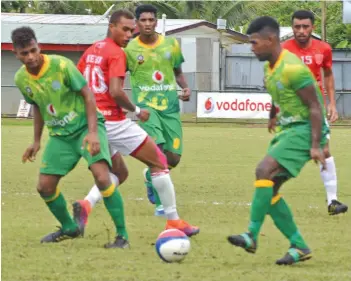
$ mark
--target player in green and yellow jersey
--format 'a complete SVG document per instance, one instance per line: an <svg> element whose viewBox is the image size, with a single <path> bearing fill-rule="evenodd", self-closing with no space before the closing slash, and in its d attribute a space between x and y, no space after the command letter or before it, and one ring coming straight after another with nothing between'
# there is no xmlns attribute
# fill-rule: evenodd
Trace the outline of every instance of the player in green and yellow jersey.
<svg viewBox="0 0 351 281"><path fill-rule="evenodd" d="M310 71L297 56L281 48L279 37L279 25L273 18L265 16L256 19L250 25L247 32L252 46L252 50L260 61L266 61L264 69L265 83L267 90L272 97L273 105L271 115L271 119L276 116L282 130L274 136L266 156L257 166L256 171L255 191L251 207L250 222L247 233L229 236L228 241L232 244L243 248L250 253L255 253L257 248L257 239L266 214L270 215L276 226L289 241L291 245L286 255L275 263L280 264L291 264L311 258L311 252L299 231L294 221L293 216L286 202L279 193L280 186L289 179L298 175L305 164L311 159L322 164L325 169L323 149L327 142L327 137L329 130L323 105L323 99L317 82Z"/></svg>
<svg viewBox="0 0 351 281"><path fill-rule="evenodd" d="M93 93L89 90L86 80L71 61L61 56L41 54L34 31L28 27L22 27L12 31L12 41L16 57L24 64L17 72L15 76L15 82L27 102L33 105L34 115L34 142L26 150L22 158L23 162L29 161L33 162L40 147L42 132L45 124L49 131L49 138L42 159L37 190L52 213L61 224L61 229L42 238L41 242L59 242L65 239L76 238L84 234L84 228L79 227L68 212L64 198L58 187L59 180L71 171L82 157L86 160L103 197L105 205L115 224L117 235L116 240L112 243L105 245L106 248L125 248L128 244L128 235L126 231L122 197L110 177L111 160L103 116L97 111Z"/></svg>
<svg viewBox="0 0 351 281"><path fill-rule="evenodd" d="M127 57L127 64L131 79L131 84L134 103L141 108L145 108L149 110L150 114L149 120L145 122L141 122L140 125L155 141L167 157L168 164L170 169L177 166L182 155L183 145L182 126L180 116L179 98L184 101L189 100L190 92L182 71L181 65L184 60L178 41L172 37L165 37L155 32L157 21L157 9L151 5L141 5L136 10L136 14L137 24L140 34L128 44L125 50ZM144 170L145 182L148 189L148 195L150 202L156 203L155 215L163 215L163 209L156 191L152 186L150 174L150 169ZM182 89L182 94L178 96L177 87L177 83Z"/></svg>

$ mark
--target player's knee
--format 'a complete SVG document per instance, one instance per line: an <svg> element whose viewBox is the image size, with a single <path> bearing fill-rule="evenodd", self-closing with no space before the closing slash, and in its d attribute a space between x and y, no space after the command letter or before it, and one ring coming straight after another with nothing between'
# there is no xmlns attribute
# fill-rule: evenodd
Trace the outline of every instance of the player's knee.
<svg viewBox="0 0 351 281"><path fill-rule="evenodd" d="M276 176L278 177L274 177L273 180L274 184L273 189L273 196L276 196L277 195L279 190L283 183L287 181L288 179L288 177L282 176Z"/></svg>
<svg viewBox="0 0 351 281"><path fill-rule="evenodd" d="M158 148L163 152L164 152L163 144L157 144Z"/></svg>
<svg viewBox="0 0 351 281"><path fill-rule="evenodd" d="M99 189L103 189L107 187L111 184L111 180L108 167L106 166L108 165L94 165L94 167L91 167L91 170L96 184Z"/></svg>
<svg viewBox="0 0 351 281"><path fill-rule="evenodd" d="M181 157L180 155L172 153L167 152L166 154L168 166L172 168L174 168L179 164Z"/></svg>
<svg viewBox="0 0 351 281"><path fill-rule="evenodd" d="M111 180L109 176L109 174L100 172L98 172L94 174L95 183L99 189L103 189L111 185Z"/></svg>
<svg viewBox="0 0 351 281"><path fill-rule="evenodd" d="M122 169L124 170L112 170L112 173L116 175L118 179L119 183L119 185L123 184L127 179L129 175L129 171L126 169Z"/></svg>
<svg viewBox="0 0 351 281"><path fill-rule="evenodd" d="M40 195L44 196L48 196L53 195L56 191L56 185L54 185L46 179L44 178L40 178L37 186L37 190Z"/></svg>
<svg viewBox="0 0 351 281"><path fill-rule="evenodd" d="M255 175L256 173L256 178L257 180L264 179L270 179L271 172L270 171L269 167L263 164L265 163L260 163L256 168Z"/></svg>
<svg viewBox="0 0 351 281"><path fill-rule="evenodd" d="M163 170L163 169L167 169L168 167L166 155L162 152L158 146L156 146L156 151L157 155L156 159L156 163L153 164L154 168L157 168Z"/></svg>

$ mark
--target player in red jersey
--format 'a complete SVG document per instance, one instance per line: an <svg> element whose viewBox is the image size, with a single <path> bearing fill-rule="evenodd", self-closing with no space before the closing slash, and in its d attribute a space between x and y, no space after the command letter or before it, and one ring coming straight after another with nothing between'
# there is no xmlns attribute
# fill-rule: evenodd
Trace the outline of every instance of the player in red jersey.
<svg viewBox="0 0 351 281"><path fill-rule="evenodd" d="M338 119L338 115L336 107L334 82L334 78L332 68L332 49L328 43L314 39L311 37L314 26L314 15L310 11L302 10L298 10L292 16L292 26L294 34L294 38L283 43L283 48L284 48L300 57L304 63L308 66L315 77L321 89L321 92L324 93L323 87L322 70L324 74L324 84L329 101L327 108L328 118L330 122L334 122ZM329 145L327 145L324 150L326 162L326 170L321 170L321 176L327 193L328 211L330 215L335 215L346 212L348 207L337 200L337 180L336 169L334 159L330 154Z"/></svg>
<svg viewBox="0 0 351 281"><path fill-rule="evenodd" d="M121 155L130 155L149 166L152 172L152 182L159 193L167 219L166 229L171 228L179 229L189 236L199 233L199 228L190 225L179 218L177 211L174 187L169 174L166 157L155 143L139 125L127 118L122 108L135 113L142 122L149 119L149 112L134 105L123 90L126 68L126 56L121 47L125 47L132 36L135 25L135 20L133 14L125 10L119 10L111 14L107 38L94 44L86 50L78 63L78 68L84 75L95 96L97 106L106 119L105 126L106 126L113 166L112 171L116 177L115 181L120 184L127 179L128 171ZM74 217L82 228L86 225L88 216L93 206L103 198L95 185L85 199L77 201L73 204ZM110 247L119 247L117 239Z"/></svg>

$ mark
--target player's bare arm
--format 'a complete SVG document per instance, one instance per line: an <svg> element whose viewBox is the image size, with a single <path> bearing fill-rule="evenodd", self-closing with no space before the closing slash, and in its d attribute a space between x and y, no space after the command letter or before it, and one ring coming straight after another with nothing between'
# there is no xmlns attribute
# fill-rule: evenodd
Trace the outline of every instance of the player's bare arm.
<svg viewBox="0 0 351 281"><path fill-rule="evenodd" d="M301 98L302 102L308 107L310 112L311 132L312 147L311 150L311 158L316 162L320 162L325 169L325 160L320 145L322 130L323 119L322 110L321 106L318 100L316 91L314 85L310 85L297 91L297 95Z"/></svg>
<svg viewBox="0 0 351 281"><path fill-rule="evenodd" d="M22 157L22 162L24 163L28 161L33 162L37 153L40 149L40 145L42 133L44 125L44 122L40 112L39 107L35 104L33 104L34 125L34 142L27 148Z"/></svg>
<svg viewBox="0 0 351 281"><path fill-rule="evenodd" d="M80 92L84 99L86 110L87 119L88 125L88 131L89 131L88 135L84 138L83 143L83 147L84 149L86 145L88 145L88 149L90 153L90 154L94 156L100 152L100 142L98 137L97 128L97 123L96 104L95 100L94 95L90 90L88 86L86 84L80 91Z"/></svg>
<svg viewBox="0 0 351 281"><path fill-rule="evenodd" d="M327 93L329 101L328 108L328 117L331 123L335 122L338 118L338 114L336 106L335 91L335 82L333 72L331 68L328 68L324 69L324 78L325 86Z"/></svg>
<svg viewBox="0 0 351 281"><path fill-rule="evenodd" d="M184 101L189 101L191 93L187 83L181 67L174 69L174 72L176 79L177 84L182 88L182 95L179 96L179 100L180 99Z"/></svg>
<svg viewBox="0 0 351 281"><path fill-rule="evenodd" d="M276 122L276 108L274 104L273 105L273 101L272 104L271 109L269 114L268 129L269 133L273 133L275 132Z"/></svg>
<svg viewBox="0 0 351 281"><path fill-rule="evenodd" d="M123 89L124 79L117 77L111 77L110 80L109 87L110 93L112 97L116 102L118 105L127 110L131 112L135 112L138 117L141 121L147 121L149 117L149 113L146 109L141 109L137 106L132 103L127 95Z"/></svg>

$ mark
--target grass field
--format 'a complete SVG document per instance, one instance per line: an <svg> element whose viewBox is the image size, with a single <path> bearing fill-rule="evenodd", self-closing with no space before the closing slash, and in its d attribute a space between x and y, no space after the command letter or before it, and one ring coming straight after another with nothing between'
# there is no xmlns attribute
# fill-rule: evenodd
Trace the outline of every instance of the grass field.
<svg viewBox="0 0 351 281"><path fill-rule="evenodd" d="M150 280L161 281L185 280L194 281L226 280L259 281L314 281L351 280L351 245L350 241L351 223L350 214L332 217L327 214L324 188L320 179L318 168L311 162L306 166L299 178L287 183L282 192L292 209L300 229L313 251L313 260L289 267L278 267L273 263L285 253L289 245L285 239L275 228L270 218L266 219L259 242L259 249L255 256L227 244L226 235L244 232L247 227L251 197L253 192L254 171L256 164L263 156L271 136L262 128L250 128L221 125L214 126L192 125L184 127L185 141L184 154L180 166L171 173L176 187L178 208L182 217L201 227L200 235L191 239L192 250L182 264L164 264L158 257L152 244L165 225L164 219L153 217L153 207L147 201L141 173L144 166L130 158L125 158L130 170L130 178L120 189L125 201L127 224L130 234L131 249L121 250L106 250L101 246L114 236L112 223L102 203L98 205L91 215L84 239L71 240L56 244L39 244L41 237L54 230L58 224L36 192L40 155L34 164L21 164L22 152L32 140L32 127L25 122L3 120L2 127L2 281L31 281L62 280L89 281L93 280L146 281ZM333 129L331 148L337 164L339 180L339 199L351 206L351 193L349 180L351 152L350 147L351 129ZM69 204L85 195L91 187L93 180L82 160L78 167L62 181L61 188Z"/></svg>

